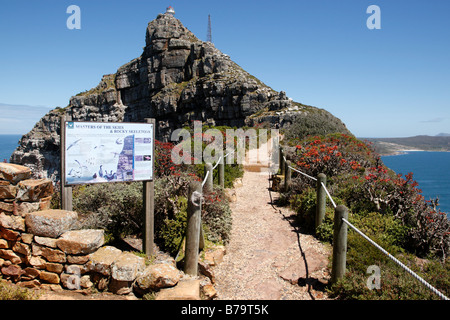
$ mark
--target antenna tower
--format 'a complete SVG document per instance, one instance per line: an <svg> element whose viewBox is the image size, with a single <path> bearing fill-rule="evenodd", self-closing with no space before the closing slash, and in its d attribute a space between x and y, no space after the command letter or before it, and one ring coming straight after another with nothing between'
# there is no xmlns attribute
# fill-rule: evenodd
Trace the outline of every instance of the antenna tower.
<svg viewBox="0 0 450 320"><path fill-rule="evenodd" d="M208 17L208 21L207 38L207 42L211 42L212 44L212 38L211 21L211 17L209 13Z"/></svg>

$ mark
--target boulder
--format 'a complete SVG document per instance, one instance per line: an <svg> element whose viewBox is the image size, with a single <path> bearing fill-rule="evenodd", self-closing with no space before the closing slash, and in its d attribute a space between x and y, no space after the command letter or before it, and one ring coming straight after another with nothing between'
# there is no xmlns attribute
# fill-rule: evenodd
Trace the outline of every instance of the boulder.
<svg viewBox="0 0 450 320"><path fill-rule="evenodd" d="M15 241L20 238L20 233L16 231L10 230L5 228L0 225L0 238L11 241Z"/></svg>
<svg viewBox="0 0 450 320"><path fill-rule="evenodd" d="M0 258L11 261L14 264L19 264L23 261L22 260L16 253L11 250L4 249L0 249Z"/></svg>
<svg viewBox="0 0 450 320"><path fill-rule="evenodd" d="M9 247L8 241L3 239L0 239L0 249L8 249Z"/></svg>
<svg viewBox="0 0 450 320"><path fill-rule="evenodd" d="M34 202L38 201L42 198L45 198L52 195L53 191L53 185L51 180L47 179L40 179L36 180L32 179L27 179L29 180L20 181L18 185L18 189L17 193L16 198L21 201Z"/></svg>
<svg viewBox="0 0 450 320"><path fill-rule="evenodd" d="M13 199L16 197L17 191L17 187L13 185L6 181L0 181L0 200L7 199Z"/></svg>
<svg viewBox="0 0 450 320"><path fill-rule="evenodd" d="M58 274L52 272L42 271L41 271L39 276L41 280L51 284L59 284L60 282L60 278Z"/></svg>
<svg viewBox="0 0 450 320"><path fill-rule="evenodd" d="M89 254L95 251L99 248L104 244L104 230L97 230L90 229L86 230L80 230L68 231L61 235L59 239L56 242L57 247L67 254L80 254L84 255Z"/></svg>
<svg viewBox="0 0 450 320"><path fill-rule="evenodd" d="M24 272L20 266L18 265L13 264L6 267L1 268L1 272L4 276L17 277L18 277L24 273Z"/></svg>
<svg viewBox="0 0 450 320"><path fill-rule="evenodd" d="M112 264L111 267L111 275L114 280L123 281L133 281L141 274L145 267L145 262L144 258L138 256L132 253L128 252L122 252Z"/></svg>
<svg viewBox="0 0 450 320"><path fill-rule="evenodd" d="M14 210L14 214L23 217L25 217L27 213L29 213L41 210L40 202L24 202L16 201L15 203ZM47 210L48 208L44 209Z"/></svg>
<svg viewBox="0 0 450 320"><path fill-rule="evenodd" d="M24 272L23 276L26 277L31 280L31 279L35 279L35 278L39 277L40 273L40 271L34 268L28 267L23 270Z"/></svg>
<svg viewBox="0 0 450 320"><path fill-rule="evenodd" d="M170 264L162 263L160 264L154 264L147 267L144 271L141 276L136 279L135 286L137 290L142 293L158 290L163 288L172 287L176 285L180 281L182 274L177 268Z"/></svg>
<svg viewBox="0 0 450 320"><path fill-rule="evenodd" d="M122 251L114 247L110 246L104 246L98 250L94 253L90 254L90 259L87 264L87 268L91 271L97 272L108 277L111 273L111 266L116 259L121 255Z"/></svg>
<svg viewBox="0 0 450 320"><path fill-rule="evenodd" d="M45 269L46 265L47 262L42 258L39 256L33 256L29 259L28 263L33 267L39 269Z"/></svg>
<svg viewBox="0 0 450 320"><path fill-rule="evenodd" d="M25 231L25 223L24 219L18 216L10 215L5 215L4 213L0 213L0 226L4 228L20 231Z"/></svg>
<svg viewBox="0 0 450 320"><path fill-rule="evenodd" d="M109 286L109 290L114 293L120 295L124 295L128 294L132 292L132 285L135 279L141 274L145 267L145 262L144 258L138 256L132 253L128 252L122 252L122 254L118 256L111 266L111 281Z"/></svg>
<svg viewBox="0 0 450 320"><path fill-rule="evenodd" d="M34 241L38 244L52 248L57 248L56 241L57 243L57 239L53 238L36 236L34 237Z"/></svg>
<svg viewBox="0 0 450 320"><path fill-rule="evenodd" d="M0 202L0 212L7 212L9 214L13 213L14 211L15 204L12 202Z"/></svg>
<svg viewBox="0 0 450 320"><path fill-rule="evenodd" d="M47 261L52 262L60 263L64 263L67 261L65 253L57 249L54 249L43 246L41 246L37 244L32 244L32 255L35 256L40 256L44 257Z"/></svg>
<svg viewBox="0 0 450 320"><path fill-rule="evenodd" d="M211 266L215 266L222 262L226 253L226 249L225 246L219 245L206 249L204 255L204 262L205 262Z"/></svg>
<svg viewBox="0 0 450 320"><path fill-rule="evenodd" d="M157 295L155 300L200 300L200 280L185 280L179 282L177 286L170 288L161 290Z"/></svg>
<svg viewBox="0 0 450 320"><path fill-rule="evenodd" d="M45 237L56 238L71 228L73 224L77 221L78 215L76 212L63 210L44 210L46 211L41 211L29 213L25 216L25 222L28 229L27 231L35 235Z"/></svg>
<svg viewBox="0 0 450 320"><path fill-rule="evenodd" d="M19 253L25 256L29 256L31 253L30 245L19 242L15 242L12 248L13 251L17 253Z"/></svg>
<svg viewBox="0 0 450 320"><path fill-rule="evenodd" d="M0 179L6 180L11 182L15 184L16 183L22 180L30 178L31 174L31 169L27 167L19 165L8 163L0 163Z"/></svg>

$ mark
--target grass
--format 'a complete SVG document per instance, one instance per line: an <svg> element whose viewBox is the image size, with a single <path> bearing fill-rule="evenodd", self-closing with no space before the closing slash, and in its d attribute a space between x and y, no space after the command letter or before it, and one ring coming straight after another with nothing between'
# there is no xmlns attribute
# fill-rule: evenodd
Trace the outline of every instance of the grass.
<svg viewBox="0 0 450 320"><path fill-rule="evenodd" d="M0 300L36 300L38 299L38 295L34 292L33 291L26 288L22 288L12 284L8 283L0 278Z"/></svg>

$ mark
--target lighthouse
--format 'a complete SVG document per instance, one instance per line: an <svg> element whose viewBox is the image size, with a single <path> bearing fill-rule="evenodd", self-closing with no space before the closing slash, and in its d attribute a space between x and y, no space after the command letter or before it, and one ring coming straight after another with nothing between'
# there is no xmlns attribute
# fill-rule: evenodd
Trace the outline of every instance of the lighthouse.
<svg viewBox="0 0 450 320"><path fill-rule="evenodd" d="M175 11L173 7L171 6L169 6L166 10L166 14L168 14L173 16L175 15Z"/></svg>

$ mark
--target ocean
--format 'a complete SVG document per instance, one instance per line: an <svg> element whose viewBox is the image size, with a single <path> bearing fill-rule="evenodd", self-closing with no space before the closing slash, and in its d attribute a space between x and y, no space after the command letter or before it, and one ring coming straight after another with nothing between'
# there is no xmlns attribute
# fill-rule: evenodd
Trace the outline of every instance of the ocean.
<svg viewBox="0 0 450 320"><path fill-rule="evenodd" d="M18 141L21 139L22 135L0 135L0 162L3 162L5 158L6 159L8 163L10 158L11 155L17 147L18 145Z"/></svg>
<svg viewBox="0 0 450 320"><path fill-rule="evenodd" d="M434 199L439 196L439 207L442 212L446 212L450 219L450 152L438 152L412 151L404 154L391 156L383 156L382 160L386 166L403 175L413 172L413 179L419 183L418 188L422 190L422 193L426 200Z"/></svg>

